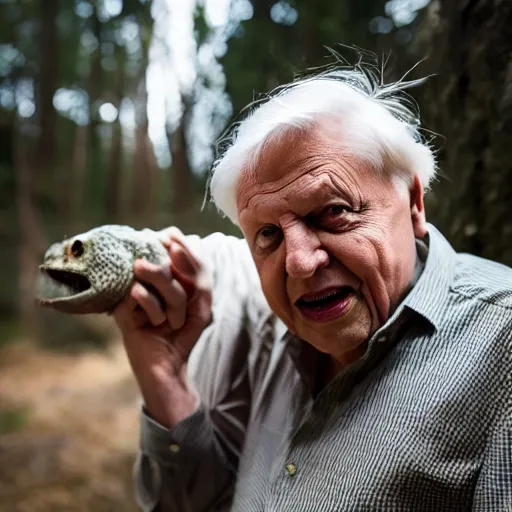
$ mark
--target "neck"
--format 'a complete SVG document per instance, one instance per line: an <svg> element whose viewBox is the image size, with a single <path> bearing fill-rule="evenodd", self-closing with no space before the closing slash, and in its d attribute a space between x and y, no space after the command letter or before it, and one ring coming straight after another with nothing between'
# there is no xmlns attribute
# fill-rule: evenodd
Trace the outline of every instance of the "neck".
<svg viewBox="0 0 512 512"><path fill-rule="evenodd" d="M366 343L360 347L348 353L342 355L341 357L335 358L328 354L318 352L315 388L314 393L315 396L323 390L343 369L359 360L365 353L367 347Z"/></svg>

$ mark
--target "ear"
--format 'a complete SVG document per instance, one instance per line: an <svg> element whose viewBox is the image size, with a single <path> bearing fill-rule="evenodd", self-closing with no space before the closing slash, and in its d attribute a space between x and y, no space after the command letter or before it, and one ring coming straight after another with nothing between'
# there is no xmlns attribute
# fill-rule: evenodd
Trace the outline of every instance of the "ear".
<svg viewBox="0 0 512 512"><path fill-rule="evenodd" d="M415 173L414 180L409 189L411 218L414 232L416 238L424 238L427 233L427 229L424 205L424 190L418 176Z"/></svg>

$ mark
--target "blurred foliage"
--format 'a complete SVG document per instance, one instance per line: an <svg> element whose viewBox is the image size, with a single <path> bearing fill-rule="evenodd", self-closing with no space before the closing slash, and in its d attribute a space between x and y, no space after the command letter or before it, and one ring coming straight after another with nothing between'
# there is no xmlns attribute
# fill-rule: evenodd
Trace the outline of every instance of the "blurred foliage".
<svg viewBox="0 0 512 512"><path fill-rule="evenodd" d="M220 217L209 204L201 211L207 168L212 159L214 141L228 122L229 112L238 112L258 95L288 80L305 68L325 64L329 48L342 44L366 48L380 55L392 53L386 72L388 79L397 78L422 58L429 57L412 74L440 73L416 93L428 128L442 135L432 141L440 156L440 179L427 198L429 220L437 224L458 248L512 264L511 186L507 136L510 121L510 38L506 36L512 3L493 10L489 0L463 7L454 0L442 3L437 0L379 0L320 2L313 0L211 0L172 2L161 0L23 0L1 0L0 7L0 235L4 241L0 254L0 323L23 317L23 328L33 325L30 335L44 335L44 325L31 304L33 275L47 243L106 222L160 228L174 223L187 232L203 234L217 230L239 235L239 230ZM55 346L72 335L74 319L51 323ZM155 137L155 112L163 117L160 136ZM157 62L164 74L150 75ZM151 92L160 83L160 98ZM224 17L218 18L224 4L228 5ZM87 334L74 322L78 334Z"/></svg>
<svg viewBox="0 0 512 512"><path fill-rule="evenodd" d="M13 433L18 432L22 430L27 421L28 413L26 409L18 406L19 407L0 408L0 435L4 435Z"/></svg>
<svg viewBox="0 0 512 512"><path fill-rule="evenodd" d="M148 68L158 45L170 54L169 66L175 74L183 71L172 67L173 52L185 51L164 41L170 34L155 31L155 21L168 16L170 21L187 2L175 2L176 10L166 11L166 2L134 0L0 1L0 182L1 234L5 242L0 253L0 278L4 284L0 292L0 323L21 315L24 329L50 346L58 346L75 335L86 339L89 335L73 317L52 322L52 315L39 315L30 303L35 269L48 243L99 224L116 222L158 228L174 223L185 231L205 234L217 230L239 235L238 229L217 215L210 204L201 212L206 177L203 169L194 173L189 157L195 153L196 134L209 119L194 117L194 110L208 95L223 99L219 83L225 82L225 108L236 112L253 99L255 91L262 92L292 77L297 70L321 62L327 52L322 47L342 42L378 49L379 44L393 44L393 34L371 33L368 27L374 17L384 14L384 0L329 4L303 0L295 2L232 0L221 29L210 20L216 2L199 2L192 11L194 28L188 36L194 41L195 55L188 55L198 74L190 92L180 88L182 112L173 118L168 97L158 99L166 118L164 149L149 134ZM218 70L209 71L199 64L206 47L217 53ZM121 120L125 104L131 105L134 127ZM226 115L206 142L212 148L215 136L226 126ZM171 164L159 162L155 156L164 152L173 160ZM209 114L212 125L220 114L213 109Z"/></svg>

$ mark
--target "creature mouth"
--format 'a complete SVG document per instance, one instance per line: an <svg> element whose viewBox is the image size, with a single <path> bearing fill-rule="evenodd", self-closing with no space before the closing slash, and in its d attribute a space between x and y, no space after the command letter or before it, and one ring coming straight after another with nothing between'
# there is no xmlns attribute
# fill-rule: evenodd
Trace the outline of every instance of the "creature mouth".
<svg viewBox="0 0 512 512"><path fill-rule="evenodd" d="M75 294L85 291L91 287L90 281L84 276L80 274L68 271L59 270L53 269L47 269L45 271L51 279L73 290Z"/></svg>
<svg viewBox="0 0 512 512"><path fill-rule="evenodd" d="M40 302L46 302L58 299L68 298L76 296L85 292L92 287L91 283L88 278L81 274L75 272L45 267L41 267L41 270L38 283L38 294Z"/></svg>

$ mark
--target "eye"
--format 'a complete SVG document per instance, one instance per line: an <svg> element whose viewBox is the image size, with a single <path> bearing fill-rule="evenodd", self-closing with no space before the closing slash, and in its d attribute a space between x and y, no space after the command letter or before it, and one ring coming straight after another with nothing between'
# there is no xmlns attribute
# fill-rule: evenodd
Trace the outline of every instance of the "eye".
<svg viewBox="0 0 512 512"><path fill-rule="evenodd" d="M348 212L349 210L347 206L340 204L337 204L329 206L325 212L326 215L335 217L343 214Z"/></svg>
<svg viewBox="0 0 512 512"><path fill-rule="evenodd" d="M279 239L280 235L280 231L278 227L271 225L267 225L260 229L256 237L256 244L259 249L268 249L274 245Z"/></svg>
<svg viewBox="0 0 512 512"><path fill-rule="evenodd" d="M72 245L71 248L71 254L76 258L78 258L82 256L84 252L84 248L83 243L79 240L75 240Z"/></svg>
<svg viewBox="0 0 512 512"><path fill-rule="evenodd" d="M326 207L315 219L319 226L326 229L338 229L350 222L353 209L348 205L341 203L335 203L337 204L332 204Z"/></svg>
<svg viewBox="0 0 512 512"><path fill-rule="evenodd" d="M259 236L261 236L265 238L269 238L273 236L276 232L277 231L277 227L273 226L266 226L260 231Z"/></svg>

